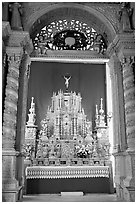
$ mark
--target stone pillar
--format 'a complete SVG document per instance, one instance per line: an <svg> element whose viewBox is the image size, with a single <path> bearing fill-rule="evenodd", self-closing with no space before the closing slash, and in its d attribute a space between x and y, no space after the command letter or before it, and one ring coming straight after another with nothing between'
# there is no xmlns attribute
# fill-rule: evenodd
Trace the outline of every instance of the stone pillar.
<svg viewBox="0 0 137 204"><path fill-rule="evenodd" d="M111 83L116 85L113 89L113 96L116 91L117 93L117 97L114 97L113 100L114 116L113 118L116 123L117 113L119 114L119 118L118 122L114 126L114 144L118 143L119 148L115 150L113 154L115 158L115 179L116 190L117 196L119 201L135 201L135 146L134 148L135 140L135 96L134 73L134 62L135 46L134 33L123 33L116 36L113 42L108 49L110 58L115 62L111 64L111 68L114 75ZM115 134L115 129L119 128L118 138ZM121 92L124 96L119 97ZM115 68L117 68L117 73L115 72ZM117 63L117 66L114 64ZM114 76L118 77L116 78ZM119 104L119 106L116 105Z"/></svg>
<svg viewBox="0 0 137 204"><path fill-rule="evenodd" d="M23 187L22 188L22 190L20 193L20 198L22 198L23 191L25 178L24 177L24 154L22 154L23 150L23 146L25 142L25 132L26 120L27 106L27 102L28 84L30 72L30 67L31 61L29 55L26 53L24 53L22 58L22 62L20 68L20 76L19 87L19 91L18 93L19 97L17 109L17 122L18 124L17 129L16 146L16 150L20 152L17 158L16 166L17 172L17 178L19 182L19 186Z"/></svg>
<svg viewBox="0 0 137 204"><path fill-rule="evenodd" d="M114 54L109 61L108 65L110 68L110 75L112 83L112 98L113 116L113 129L114 133L113 144L114 144L113 149L113 153L121 151L125 149L126 148L125 129L124 111L124 107L123 92L122 90L123 86L121 77L120 64L119 60L118 59Z"/></svg>
<svg viewBox="0 0 137 204"><path fill-rule="evenodd" d="M8 22L4 21L6 22L2 22L2 117L3 119L4 108L5 92L6 84L6 80L8 72L8 63L6 51L6 47L7 39L11 32L11 28L10 27L9 22Z"/></svg>
<svg viewBox="0 0 137 204"><path fill-rule="evenodd" d="M3 125L3 144L2 146L3 150L2 154L3 160L2 165L3 169L2 174L3 172L3 201L7 202L8 201L15 201L19 198L17 198L19 189L18 182L15 177L16 169L16 156L19 154L15 150L16 128L17 112L18 90L19 84L18 78L19 80L19 68L21 60L22 54L22 48L13 48L10 50L9 48L7 51L9 65L7 78L6 93L4 108Z"/></svg>
<svg viewBox="0 0 137 204"><path fill-rule="evenodd" d="M135 68L135 61L134 56L128 56L121 59L122 70L123 72L123 83L124 93L125 109L126 127L127 143L128 147L128 151L134 151L135 149L135 72L134 74Z"/></svg>
<svg viewBox="0 0 137 204"><path fill-rule="evenodd" d="M17 116L18 118L17 112L18 108L19 92L19 83L20 65L21 63L24 50L28 52L31 44L28 32L24 32L12 31L9 36L8 39L8 43L6 47L6 51L8 62L8 71L6 83L5 94L4 106L3 121L2 150L2 158L3 160L2 165L3 171L2 169L3 176L2 174L3 179L2 190L3 201L8 202L8 201L13 202L19 200L19 193L22 186L19 184L17 176L17 169L16 165L17 161L17 157L19 154L19 149L17 149L16 142L17 137L18 139L18 135L17 128L18 130Z"/></svg>

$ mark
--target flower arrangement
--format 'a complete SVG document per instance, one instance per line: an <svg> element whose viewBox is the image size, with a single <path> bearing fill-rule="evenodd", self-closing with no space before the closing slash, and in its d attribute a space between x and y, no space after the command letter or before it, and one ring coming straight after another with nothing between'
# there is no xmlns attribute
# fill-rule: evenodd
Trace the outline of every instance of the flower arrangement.
<svg viewBox="0 0 137 204"><path fill-rule="evenodd" d="M82 158L88 158L91 153L91 151L88 146L83 145L80 147L81 146L76 146L76 156Z"/></svg>

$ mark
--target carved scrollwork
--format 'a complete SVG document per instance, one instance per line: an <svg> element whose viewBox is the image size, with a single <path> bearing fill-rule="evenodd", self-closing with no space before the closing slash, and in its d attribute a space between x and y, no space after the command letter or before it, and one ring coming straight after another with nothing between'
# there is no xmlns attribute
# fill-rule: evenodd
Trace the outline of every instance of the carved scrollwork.
<svg viewBox="0 0 137 204"><path fill-rule="evenodd" d="M131 69L124 69L123 72L123 78L125 79L131 76L133 76L134 73L132 72L135 70Z"/></svg>
<svg viewBox="0 0 137 204"><path fill-rule="evenodd" d="M10 88L8 89L12 89L17 92L18 90L18 88L19 84L17 80L10 76L7 76L7 80L8 84L7 85L7 89Z"/></svg>
<svg viewBox="0 0 137 204"><path fill-rule="evenodd" d="M15 129L16 125L16 117L15 120L12 116L12 119L11 117L9 121L10 114L5 113L7 114L4 115L4 124L7 128L8 127L12 129Z"/></svg>
<svg viewBox="0 0 137 204"><path fill-rule="evenodd" d="M21 56L20 55L12 54L13 55L8 55L8 57L9 67L14 66L12 67L17 67L18 68L21 60Z"/></svg>
<svg viewBox="0 0 137 204"><path fill-rule="evenodd" d="M6 89L6 95L8 99L8 100L12 101L17 102L18 98L18 95L16 91L15 90L8 87Z"/></svg>
<svg viewBox="0 0 137 204"><path fill-rule="evenodd" d="M124 90L127 90L133 87L134 87L134 79L126 81L123 82Z"/></svg>
<svg viewBox="0 0 137 204"><path fill-rule="evenodd" d="M13 67L12 68L10 65L9 70L8 76L11 77L15 78L14 79L18 80L19 74L19 70L17 68Z"/></svg>
<svg viewBox="0 0 137 204"><path fill-rule="evenodd" d="M121 59L121 64L123 68L126 67L130 67L128 66L133 67L135 66L135 56L128 56L130 57L125 57Z"/></svg>
<svg viewBox="0 0 137 204"><path fill-rule="evenodd" d="M130 114L135 112L135 104L133 104L127 107L126 108L125 112L127 113L125 114Z"/></svg>
<svg viewBox="0 0 137 204"><path fill-rule="evenodd" d="M6 99L5 104L5 108L4 112L6 112L6 109L9 107L16 111L17 113L17 107L16 103L15 103L12 101L8 101L8 99Z"/></svg>
<svg viewBox="0 0 137 204"><path fill-rule="evenodd" d="M23 144L22 154L25 158L27 160L32 160L34 156L35 150L34 145L30 144L25 144L24 146Z"/></svg>
<svg viewBox="0 0 137 204"><path fill-rule="evenodd" d="M4 112L7 112L5 113L16 115L17 112L15 108L14 110L13 107L6 105L5 104L5 108Z"/></svg>
<svg viewBox="0 0 137 204"><path fill-rule="evenodd" d="M104 54L106 52L107 46L107 35L105 32L103 36L95 31L94 29L89 27L86 23L81 22L78 20L71 20L69 21L65 19L61 20L53 22L41 29L42 30L38 33L37 33L33 41L34 48L35 52L35 54L41 56L41 55L45 55L47 54L47 50L93 50L98 53Z"/></svg>

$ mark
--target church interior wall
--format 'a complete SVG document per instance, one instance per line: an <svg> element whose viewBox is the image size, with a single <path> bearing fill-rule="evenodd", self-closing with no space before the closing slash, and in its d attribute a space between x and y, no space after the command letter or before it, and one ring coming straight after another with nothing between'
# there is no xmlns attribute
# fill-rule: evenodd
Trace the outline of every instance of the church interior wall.
<svg viewBox="0 0 137 204"><path fill-rule="evenodd" d="M108 41L107 58L110 59L109 65L111 72L113 103L113 115L114 141L115 175L116 191L118 198L128 201L134 201L135 199L135 150L134 143L135 139L134 108L134 71L134 57L135 53L134 48L135 12L135 2L128 3L132 12L132 13L124 18L123 26L120 21L117 16L117 11L121 11L121 4L103 3L99 4L93 3L68 4L68 10L72 15L72 17L79 16L79 12L82 8L84 13L86 14L83 19L87 19L90 24L94 23L90 19L91 16L97 22L94 25L98 31L107 33ZM23 7L25 15L20 20L20 16L18 15L19 22L17 27L15 27L11 17L13 17L11 9L9 13L9 2L2 3L3 37L3 52L6 51L6 55L3 53L3 102L3 181L3 201L16 201L19 199L18 194L19 190L18 185L18 181L21 188L24 184L23 159L22 153L20 152L23 145L25 128L27 100L27 89L29 76L30 58L26 64L19 63L19 61L22 57L23 50L27 50L25 52L28 57L32 51L32 42L29 37L33 38L33 33L41 28L42 23L47 20L51 21L55 19L49 19L51 12L52 15L57 14L56 9L61 12L63 7L61 3L23 3ZM21 70L19 76L14 73L18 73L17 69ZM16 83L11 84L10 78ZM73 11L78 11L76 16ZM74 5L74 9L70 9L71 6ZM124 27L127 19L127 27ZM112 56L115 52L116 57ZM19 84L19 93L18 90L18 82ZM43 11L43 15L41 15L41 11ZM13 137L14 133L17 137ZM130 27L129 24L129 17L130 19ZM48 9L44 11L45 7ZM23 28L19 26L22 24ZM7 74L7 68L9 71Z"/></svg>

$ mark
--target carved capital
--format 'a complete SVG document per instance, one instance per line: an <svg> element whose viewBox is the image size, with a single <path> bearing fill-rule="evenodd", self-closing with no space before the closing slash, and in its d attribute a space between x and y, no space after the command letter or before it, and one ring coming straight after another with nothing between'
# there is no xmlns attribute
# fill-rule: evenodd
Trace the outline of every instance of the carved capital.
<svg viewBox="0 0 137 204"><path fill-rule="evenodd" d="M31 52L32 54L33 49L33 45L32 40L31 40L28 32L24 31L13 31L9 38L8 45L10 49L18 48L19 49L24 49L26 53L30 54Z"/></svg>
<svg viewBox="0 0 137 204"><path fill-rule="evenodd" d="M12 54L13 55L8 55L9 68L10 67L14 67L18 68L21 60L21 56L20 55Z"/></svg>
<svg viewBox="0 0 137 204"><path fill-rule="evenodd" d="M130 56L126 57L123 57L120 61L123 68L126 67L134 67L135 65L135 56Z"/></svg>

